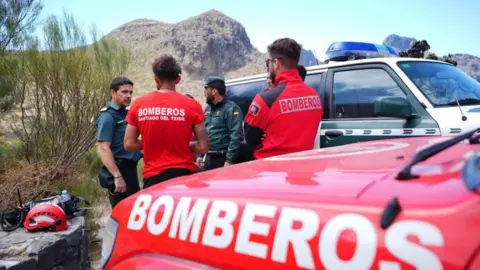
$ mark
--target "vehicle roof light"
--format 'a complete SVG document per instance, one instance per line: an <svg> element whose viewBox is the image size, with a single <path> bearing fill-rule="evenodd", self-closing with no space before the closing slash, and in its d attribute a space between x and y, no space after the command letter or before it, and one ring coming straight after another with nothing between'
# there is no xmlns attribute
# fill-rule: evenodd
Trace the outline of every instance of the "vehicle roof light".
<svg viewBox="0 0 480 270"><path fill-rule="evenodd" d="M359 59L375 58L384 57L399 57L398 53L391 47L372 43L360 42L351 42L346 41L342 42L336 42L331 44L327 50L326 53L330 61L343 61Z"/></svg>

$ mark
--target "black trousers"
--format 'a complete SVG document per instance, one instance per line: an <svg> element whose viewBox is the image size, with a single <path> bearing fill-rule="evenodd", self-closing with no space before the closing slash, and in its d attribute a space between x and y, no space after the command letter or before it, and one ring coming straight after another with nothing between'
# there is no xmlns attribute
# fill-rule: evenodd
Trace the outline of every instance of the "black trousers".
<svg viewBox="0 0 480 270"><path fill-rule="evenodd" d="M254 152L254 148L251 146L245 143L241 143L239 153L235 161L236 164L240 163L245 162L251 161L255 159L253 154Z"/></svg>
<svg viewBox="0 0 480 270"><path fill-rule="evenodd" d="M143 188L145 189L152 186L177 177L184 176L192 174L193 173L189 170L184 168L170 168L172 169L167 169L162 172L161 173L151 177L145 178L143 180Z"/></svg>
<svg viewBox="0 0 480 270"><path fill-rule="evenodd" d="M206 154L203 170L210 170L223 167L226 160L226 156L225 155L217 154Z"/></svg>
<svg viewBox="0 0 480 270"><path fill-rule="evenodd" d="M140 190L140 188L137 171L137 166L138 162L132 160L122 159L116 159L116 163L125 182L126 186L126 191L123 193L119 193L115 192L115 187L108 190L109 194L109 199L112 209L122 200L134 194Z"/></svg>

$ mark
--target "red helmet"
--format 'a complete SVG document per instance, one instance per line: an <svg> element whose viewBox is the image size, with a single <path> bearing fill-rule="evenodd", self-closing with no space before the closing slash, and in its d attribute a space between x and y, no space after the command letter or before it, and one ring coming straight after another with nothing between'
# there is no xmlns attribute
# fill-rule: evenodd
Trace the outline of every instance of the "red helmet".
<svg viewBox="0 0 480 270"><path fill-rule="evenodd" d="M46 228L51 231L59 231L64 230L68 228L67 219L66 215L64 211L61 207L54 203L45 202L47 203L40 203L34 206L28 213L25 219L24 224L25 228L30 231L38 229Z"/></svg>

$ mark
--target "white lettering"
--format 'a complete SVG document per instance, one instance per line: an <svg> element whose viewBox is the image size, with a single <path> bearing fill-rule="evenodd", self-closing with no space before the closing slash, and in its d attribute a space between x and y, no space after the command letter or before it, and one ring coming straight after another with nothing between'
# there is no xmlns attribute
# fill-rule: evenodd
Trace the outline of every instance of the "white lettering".
<svg viewBox="0 0 480 270"><path fill-rule="evenodd" d="M198 242L201 225L208 203L208 199L197 199L189 213L191 198L187 197L182 197L177 204L170 229L169 236L171 238L177 237L177 230L180 225L180 229L178 238L181 240L185 240L191 229L190 242L194 243Z"/></svg>
<svg viewBox="0 0 480 270"><path fill-rule="evenodd" d="M273 218L276 212L276 206L257 204L246 204L245 208L243 212L238 231L236 240L235 251L239 253L261 258L266 259L267 255L268 245L263 243L257 243L250 241L250 235L255 234L264 236L268 236L270 228L269 223L255 221L255 217L258 216L270 218Z"/></svg>
<svg viewBox="0 0 480 270"><path fill-rule="evenodd" d="M319 246L319 253L321 261L326 269L370 269L374 261L377 249L377 237L376 230L372 222L362 215L356 214L340 214L340 215L333 217L325 226L322 231ZM344 230L352 230L356 236L356 248L352 258L347 261L342 260L337 253L337 246L340 235Z"/></svg>
<svg viewBox="0 0 480 270"><path fill-rule="evenodd" d="M132 208L127 226L127 228L133 230L137 230L135 231L141 230L144 225L147 215L146 211L150 205L152 200L152 195L143 194L138 196Z"/></svg>
<svg viewBox="0 0 480 270"><path fill-rule="evenodd" d="M172 215L174 205L174 201L172 197L167 195L164 195L155 200L150 209L148 218L147 222L147 226L149 231L152 235L159 235L163 233L167 227ZM156 217L158 213L161 206L165 206L159 223L156 223Z"/></svg>
<svg viewBox="0 0 480 270"><path fill-rule="evenodd" d="M186 114L184 109L177 108L157 107L151 107L147 108L143 108L138 110L138 115L139 121L153 120L157 120L170 121L170 120L177 121L185 121L185 116Z"/></svg>
<svg viewBox="0 0 480 270"><path fill-rule="evenodd" d="M300 97L283 99L279 100L280 108L282 114L283 114L302 111L314 110L322 108L322 107L319 95L313 95L315 96Z"/></svg>
<svg viewBox="0 0 480 270"><path fill-rule="evenodd" d="M400 221L393 224L387 231L385 235L385 245L390 252L399 259L408 263L420 270L431 269L429 270L443 269L442 264L438 257L431 251L414 243L408 241L407 238L410 235L418 237L420 244L439 247L444 245L444 240L442 234L438 228L431 224L425 222L411 220L413 221ZM384 270L388 269L399 269L401 268L400 264L392 262L384 262L380 261L380 269ZM393 264L397 266L397 268L393 268Z"/></svg>
<svg viewBox="0 0 480 270"><path fill-rule="evenodd" d="M212 203L207 219L203 236L201 244L217 248L224 248L228 247L233 239L234 235L234 229L232 223L235 219L237 215L238 211L238 207L236 203L228 201L221 200L217 200ZM222 229L221 235L215 235L215 229ZM225 213L224 216L220 216L221 212Z"/></svg>
<svg viewBox="0 0 480 270"><path fill-rule="evenodd" d="M275 205L257 204L246 204L238 220L239 206L235 202L223 200L213 200L209 210L208 206L210 200L202 198L180 197L176 204L173 196L165 195L154 200L151 195L143 194L138 196L133 205L127 225L128 230L140 231L146 226L151 235L167 235L167 228L169 238L189 242L220 249L232 247L236 253L267 260L269 256L272 262L286 264L288 258L294 258L297 268L312 269L320 267L319 262L324 269L370 269L375 261L380 270L400 270L404 263L421 270L428 269L442 269L442 262L430 247L442 247L445 241L440 230L430 223L416 220L395 222L385 233L383 239L385 246L378 242L377 229L369 219L361 214L347 213L337 215L326 221L322 228L321 218L315 210L289 207L282 207L276 221L275 218L279 207ZM355 251L350 258L340 258L348 245L355 245ZM286 177L286 173L276 172L264 172L258 177ZM391 253L392 260L380 260L377 255L378 244L382 249L382 254ZM410 236L418 237L419 244L409 241ZM356 236L343 236L346 232ZM318 240L318 249L311 246L317 245Z"/></svg>
<svg viewBox="0 0 480 270"><path fill-rule="evenodd" d="M286 263L288 248L290 243L292 244L297 266L304 268L311 269L315 268L311 250L308 241L312 240L316 234L320 223L320 219L315 211L286 207L282 209L278 222L276 233L274 239L271 260L282 263ZM295 221L301 222L301 227L296 229L293 228Z"/></svg>

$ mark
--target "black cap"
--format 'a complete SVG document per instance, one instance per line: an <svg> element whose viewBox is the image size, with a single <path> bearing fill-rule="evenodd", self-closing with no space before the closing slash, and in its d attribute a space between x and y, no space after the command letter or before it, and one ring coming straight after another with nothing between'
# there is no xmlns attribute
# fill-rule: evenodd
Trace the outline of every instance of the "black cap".
<svg viewBox="0 0 480 270"><path fill-rule="evenodd" d="M219 90L220 94L224 94L225 92L225 81L220 77L208 77L206 81L204 86L207 87L215 88L215 89Z"/></svg>

